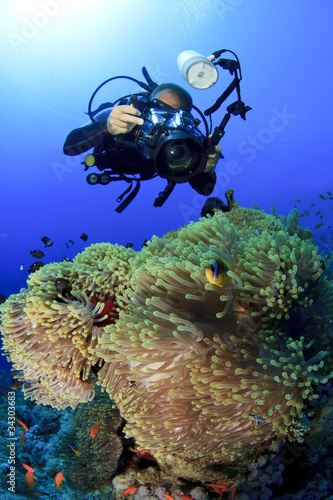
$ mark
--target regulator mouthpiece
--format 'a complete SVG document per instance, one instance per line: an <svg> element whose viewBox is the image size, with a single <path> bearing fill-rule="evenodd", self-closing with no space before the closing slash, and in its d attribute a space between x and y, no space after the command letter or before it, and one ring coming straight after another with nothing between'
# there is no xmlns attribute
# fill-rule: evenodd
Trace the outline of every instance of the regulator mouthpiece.
<svg viewBox="0 0 333 500"><path fill-rule="evenodd" d="M180 71L185 80L193 87L197 89L207 89L214 85L218 79L218 71L214 64L206 57L193 50L189 50L181 52L177 59L177 63Z"/></svg>

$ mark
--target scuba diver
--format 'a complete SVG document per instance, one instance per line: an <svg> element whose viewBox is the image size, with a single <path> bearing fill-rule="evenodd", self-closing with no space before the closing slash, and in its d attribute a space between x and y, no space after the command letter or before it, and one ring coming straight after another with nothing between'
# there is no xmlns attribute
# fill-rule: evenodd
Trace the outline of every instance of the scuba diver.
<svg viewBox="0 0 333 500"><path fill-rule="evenodd" d="M223 157L218 143L225 133L224 128L232 115L240 115L245 121L245 114L250 108L241 101L239 83L241 79L241 72L238 57L231 51L223 49L206 58L193 51L184 51L179 57L184 78L195 88L208 88L217 82L218 75L216 65L228 70L234 77L233 81L217 100L204 114L210 118L210 128L203 113L193 104L191 95L183 88L173 83L166 83L159 85L151 79L145 67L141 68L147 84L132 77L120 75L110 78L97 87L90 99L88 107L89 123L70 132L65 141L63 148L64 153L71 156L80 154L93 148L92 154L88 154L83 162L85 171L95 166L102 173L88 173L86 180L91 185L99 184L106 185L113 181L124 181L130 185L117 199L119 206L114 210L120 214L137 195L141 182L159 176L167 180L167 184L164 190L160 192L154 202L154 207L161 207L170 195L176 184L188 182L197 193L208 197L212 192L216 182L215 168L219 159ZM92 103L95 96L105 84L118 78L132 80L145 91L126 95L113 102L102 103L97 109L92 110ZM237 90L238 100L227 107L227 111L220 125L212 131L211 114L217 110L233 90ZM218 58L224 52L230 52L235 56L236 60ZM201 120L191 115L192 108L200 115ZM205 134L197 127L203 121Z"/></svg>
<svg viewBox="0 0 333 500"><path fill-rule="evenodd" d="M117 106L105 109L95 115L95 121L74 130L67 136L63 148L64 153L71 156L83 153L94 147L97 150L106 152L108 164L102 165L106 168L111 168L113 173L124 174L140 174L141 180L153 178L156 174L152 158L148 159L142 156L138 150L129 148L117 148L115 144L115 137L132 131L135 126L140 127L145 123L141 117L141 112L131 103ZM190 95L184 88L172 83L159 84L150 95L149 102L150 107L163 110L182 110L190 113L193 103ZM202 195L209 196L213 191L216 181L215 167L220 157L221 147L217 145L207 148L207 160L203 171L187 180L195 191Z"/></svg>

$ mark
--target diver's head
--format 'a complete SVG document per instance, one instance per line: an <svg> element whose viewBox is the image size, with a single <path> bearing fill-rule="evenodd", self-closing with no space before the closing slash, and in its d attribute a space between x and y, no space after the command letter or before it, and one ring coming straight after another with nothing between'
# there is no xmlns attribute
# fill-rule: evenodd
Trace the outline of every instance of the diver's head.
<svg viewBox="0 0 333 500"><path fill-rule="evenodd" d="M181 109L185 111L190 112L193 104L191 95L184 89L180 86L172 83L165 83L156 87L152 93L149 99L157 99L161 101L175 109Z"/></svg>

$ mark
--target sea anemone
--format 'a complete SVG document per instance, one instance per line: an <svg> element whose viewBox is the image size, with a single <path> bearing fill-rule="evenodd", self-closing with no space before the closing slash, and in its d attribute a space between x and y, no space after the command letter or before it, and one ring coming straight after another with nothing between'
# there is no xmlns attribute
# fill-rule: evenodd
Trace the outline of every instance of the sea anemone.
<svg viewBox="0 0 333 500"><path fill-rule="evenodd" d="M159 238L155 236L139 251L106 243L91 245L72 262L47 265L30 277L27 289L12 297L2 306L4 349L20 373L20 379L29 383L24 392L38 402L59 407L74 406L93 398L93 383L100 384L114 401L126 422L125 431L127 437L134 437L139 447L148 448L163 463L163 456L172 453L186 458L228 463L257 448L260 443L276 436L302 439L298 423L302 420L305 402L317 397L315 388L332 377L332 285L325 277L318 249L309 237L303 238L295 221L293 231L289 230L287 220L256 210L237 208L204 218ZM227 279L221 279L218 286L207 279L206 270L216 262L223 263ZM69 281L65 295L58 294L54 282L58 277ZM316 326L318 316L325 317L325 332ZM309 314L313 320L313 325L307 320Z"/></svg>

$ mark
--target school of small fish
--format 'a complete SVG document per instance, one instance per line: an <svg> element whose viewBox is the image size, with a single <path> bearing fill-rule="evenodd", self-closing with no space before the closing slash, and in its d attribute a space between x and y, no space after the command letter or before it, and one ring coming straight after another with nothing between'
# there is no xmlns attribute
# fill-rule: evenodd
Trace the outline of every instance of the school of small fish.
<svg viewBox="0 0 333 500"><path fill-rule="evenodd" d="M29 465L22 462L22 466L26 469L25 477L25 481L28 487L28 490L34 490L34 494L38 495L40 493L35 490L35 484L36 476L34 475L35 469ZM226 485L227 477L218 483L213 483L203 484L203 486L211 488L215 492L219 493L222 498L222 493L228 490L232 485L232 483ZM129 447L130 451L137 454L141 458L148 458L152 460L155 460L149 449L134 449ZM65 479L63 471L59 471L54 478L55 489L61 491L61 487ZM192 497L178 493L173 493L174 497L166 493L163 494L166 500L177 500L177 498L181 498L184 500L194 500ZM93 439L97 436L101 422L97 419L96 423L91 426L90 430L90 434ZM116 499L123 498L134 493L138 490L138 487L130 487L120 495L114 498ZM68 443L70 447L78 458L82 453L73 443ZM28 426L20 420L16 419L19 425L22 426L25 431L29 432ZM21 444L23 447L24 441L24 431L21 435ZM232 500L235 500L236 488L234 488L232 495ZM252 416L259 420L263 420L254 415Z"/></svg>

